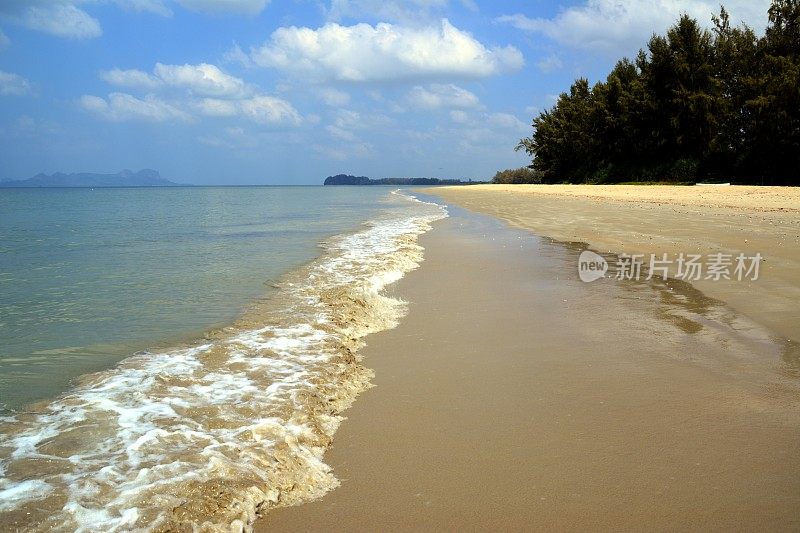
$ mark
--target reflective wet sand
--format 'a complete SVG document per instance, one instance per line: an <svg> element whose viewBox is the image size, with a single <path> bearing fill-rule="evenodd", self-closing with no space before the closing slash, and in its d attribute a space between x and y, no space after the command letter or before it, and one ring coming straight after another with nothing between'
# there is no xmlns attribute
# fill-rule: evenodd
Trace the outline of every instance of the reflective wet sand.
<svg viewBox="0 0 800 533"><path fill-rule="evenodd" d="M419 241L426 248L424 264L391 289L410 303L410 311L397 328L368 337L363 363L374 370L376 387L364 393L350 410L325 459L343 484L317 502L273 511L257 524L258 531L471 530L688 530L794 530L800 523L800 386L796 345L685 283L599 281L588 285L577 280L577 258L583 246L555 243L451 207L450 216Z"/></svg>
<svg viewBox="0 0 800 533"><path fill-rule="evenodd" d="M735 310L765 325L787 339L800 342L800 190L795 187L764 187L742 186L727 187L524 185L480 185L472 187L449 187L435 189L436 195L471 210L495 216L517 227L564 242L585 242L600 253L656 254L658 258L666 252L671 258L680 253L705 255L719 253L755 255L763 255L758 282L700 280L693 284L708 296L724 301Z"/></svg>

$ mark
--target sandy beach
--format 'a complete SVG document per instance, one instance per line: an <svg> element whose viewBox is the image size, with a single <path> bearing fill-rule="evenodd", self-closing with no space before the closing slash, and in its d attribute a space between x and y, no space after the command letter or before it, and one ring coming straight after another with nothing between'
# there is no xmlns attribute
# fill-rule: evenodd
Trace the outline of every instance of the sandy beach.
<svg viewBox="0 0 800 533"><path fill-rule="evenodd" d="M552 189L541 195L522 189L472 187L434 190L451 203L499 217L486 217L452 206L451 215L419 240L426 252L422 266L388 290L391 295L409 301L410 311L397 328L367 337L363 364L375 370L374 388L364 393L350 410L325 458L342 485L316 502L274 510L256 524L258 531L469 530L796 530L800 525L800 354L798 347L797 264L798 195L773 189L759 211L734 194L716 204L690 189L682 196L638 190L639 197L609 198L626 191ZM587 241L595 250L668 252L682 248L752 250L736 244L745 239L769 259L762 279L744 288L669 281L623 282L607 279L585 284L577 278L578 255L587 246L553 241Z"/></svg>
<svg viewBox="0 0 800 533"><path fill-rule="evenodd" d="M698 280L694 285L708 296L722 300L738 311L769 327L788 339L800 342L800 229L800 190L791 187L717 186L682 187L678 186L482 185L471 187L450 187L436 189L436 194L463 207L500 218L512 225L563 242L580 242L601 253L656 254L711 254L716 253L762 255L760 279L755 283Z"/></svg>

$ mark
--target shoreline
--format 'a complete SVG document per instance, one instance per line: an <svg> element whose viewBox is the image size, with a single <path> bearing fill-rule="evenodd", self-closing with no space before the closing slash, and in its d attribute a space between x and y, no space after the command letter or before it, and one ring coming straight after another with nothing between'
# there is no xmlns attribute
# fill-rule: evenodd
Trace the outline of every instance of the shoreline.
<svg viewBox="0 0 800 533"><path fill-rule="evenodd" d="M378 191L325 191L321 188L275 186L263 188L232 187L192 188L165 200L175 203L173 210L162 211L164 197L144 188L127 190L26 190L14 201L7 199L9 230L31 235L30 244L8 239L3 242L8 259L0 284L4 347L0 353L0 399L2 416L25 410L69 391L72 383L84 375L108 370L132 355L194 345L210 333L230 326L265 298L275 297L274 283L283 276L310 263L325 253L319 244L337 236L360 231L365 223L384 212L380 205L389 195L389 187ZM32 202L47 214L41 227L35 220L40 212L24 207ZM95 204L105 206L91 217ZM92 240L93 231L104 238Z"/></svg>
<svg viewBox="0 0 800 533"><path fill-rule="evenodd" d="M800 188L786 187L732 186L649 186L535 185L478 185L467 188L449 187L425 190L425 192L470 210L499 218L512 226L563 242L585 243L599 254L637 254L676 257L681 253L706 255L716 253L762 255L759 280L755 281L698 280L691 283L708 296L723 301L737 311L772 329L779 336L792 342L800 342L800 265Z"/></svg>
<svg viewBox="0 0 800 533"><path fill-rule="evenodd" d="M359 351L365 335L393 326L405 313L404 302L381 295L381 289L415 268L419 259L418 236L428 231L430 222L447 214L439 205L412 204L414 198L401 194L391 196L395 210L387 208L354 230L327 238L318 257L280 277L280 290L252 305L231 324L211 331L187 346L129 357L113 368L83 377L68 392L41 403L38 410L1 419L0 446L3 474L0 480L0 522L9 527L85 527L169 529L206 526L213 529L248 528L261 510L316 498L339 484L321 458L341 420L339 413L347 408L359 393L369 388L372 371L362 366Z"/></svg>
<svg viewBox="0 0 800 533"><path fill-rule="evenodd" d="M363 352L366 365L375 370L375 388L365 392L350 410L326 458L343 484L318 501L273 511L256 523L256 531L523 529L791 529L800 524L800 457L794 452L800 444L800 377L786 372L785 346L765 329L701 294L688 284L579 282L575 269L579 249L506 227L505 222L456 209L419 240L425 251L424 263L390 290L409 302L410 312L397 328L371 335Z"/></svg>

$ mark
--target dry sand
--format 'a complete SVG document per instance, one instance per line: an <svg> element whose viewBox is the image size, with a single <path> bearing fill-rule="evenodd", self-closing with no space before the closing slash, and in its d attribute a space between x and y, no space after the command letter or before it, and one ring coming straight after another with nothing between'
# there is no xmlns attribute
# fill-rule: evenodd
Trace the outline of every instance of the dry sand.
<svg viewBox="0 0 800 533"><path fill-rule="evenodd" d="M581 530L797 530L800 526L800 399L797 344L774 338L771 332L682 283L580 282L575 271L580 247L553 243L496 221L456 209L420 241L426 249L425 263L392 288L410 303L410 313L397 328L369 337L364 362L376 371L375 388L362 395L348 414L326 458L343 485L317 502L273 512L256 525L258 531ZM492 203L495 199L477 189L445 193L451 201ZM684 222L660 230L667 237L685 227Z"/></svg>
<svg viewBox="0 0 800 533"><path fill-rule="evenodd" d="M469 187L450 187L434 189L435 194L469 209L498 217L517 227L564 242L584 242L600 253L657 254L668 253L671 258L680 253L688 254L743 253L749 257L760 252L764 258L758 282L697 281L695 286L709 296L722 300L738 311L764 324L788 339L800 342L800 188L739 186L729 187L531 185L482 185Z"/></svg>

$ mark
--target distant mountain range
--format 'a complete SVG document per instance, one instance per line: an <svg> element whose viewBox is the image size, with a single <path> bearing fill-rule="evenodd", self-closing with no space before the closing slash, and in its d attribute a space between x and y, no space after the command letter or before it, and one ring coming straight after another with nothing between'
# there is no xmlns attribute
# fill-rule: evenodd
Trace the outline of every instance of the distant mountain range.
<svg viewBox="0 0 800 533"><path fill-rule="evenodd" d="M330 176L325 179L324 185L399 185L403 186L414 185L462 185L476 182L468 181L463 181L455 179L423 178L395 178L373 179L366 177L341 174L334 176Z"/></svg>
<svg viewBox="0 0 800 533"><path fill-rule="evenodd" d="M75 173L67 174L59 172L49 175L41 173L28 179L18 180L0 181L0 188L49 187L158 187L179 186L179 184L172 182L161 177L158 171L150 169L145 169L137 172L125 170L115 174L83 173Z"/></svg>

